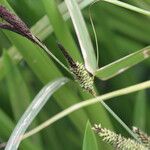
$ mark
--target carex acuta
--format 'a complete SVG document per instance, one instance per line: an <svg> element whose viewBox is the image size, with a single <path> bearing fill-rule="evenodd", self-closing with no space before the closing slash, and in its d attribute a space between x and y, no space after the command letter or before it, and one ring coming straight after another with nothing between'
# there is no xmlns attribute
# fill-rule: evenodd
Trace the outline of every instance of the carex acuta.
<svg viewBox="0 0 150 150"><path fill-rule="evenodd" d="M4 20L6 22L0 22L0 28L9 30L13 32L15 32L25 37L38 45L47 52L53 55L53 54L49 52L46 46L35 36L32 33L25 23L20 19L17 15L10 11L6 8L4 6L0 5L0 18ZM79 63L80 62L75 62L71 56L69 54L65 48L59 43L58 45L63 54L67 60L71 72L74 76L75 79L80 85L84 90L90 93L95 96L96 94L94 90L93 84L94 82L94 76L89 72L88 71L83 64ZM56 57L55 59L57 60Z"/></svg>

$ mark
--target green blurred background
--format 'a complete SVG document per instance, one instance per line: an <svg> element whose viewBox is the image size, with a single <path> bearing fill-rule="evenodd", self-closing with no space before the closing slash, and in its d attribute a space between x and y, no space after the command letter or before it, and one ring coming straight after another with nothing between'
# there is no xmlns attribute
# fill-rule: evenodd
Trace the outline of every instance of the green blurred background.
<svg viewBox="0 0 150 150"><path fill-rule="evenodd" d="M29 63L26 55L22 51L29 51L29 56L32 49L30 45L34 46L34 44L27 45L23 41L25 40L28 44L28 41L15 34L9 37L9 32L0 31L0 78L0 138L1 142L7 141L12 130L20 117L29 103L43 86L47 82L61 76L66 76L70 77L70 75L66 72L57 64L52 59L51 63L55 66L53 68L41 65L44 69L43 74L39 70L35 70L39 67L37 65L34 69L34 64ZM149 45L150 43L150 19L148 17L105 2L98 2L92 6L91 12L97 34L99 46L99 55L100 59L99 64L99 68L114 61ZM50 149L54 150L63 149L67 150L72 149L76 150L81 149L82 145L86 123L88 119L92 124L101 122L104 126L124 135L128 135L124 129L98 104L85 108L64 118L25 141L21 145L21 149ZM150 104L148 100L150 95L150 91L148 90L111 99L107 103L116 113L129 127L136 126L140 128L144 131L150 134L149 108ZM60 89L51 99L42 110L32 125L30 129L36 126L49 118L58 112L75 103L91 97L88 93L82 92L80 87L72 81L66 85L68 86ZM102 81L97 78L95 84L99 94L105 93L148 80L150 79L150 59L143 62L128 70L126 72L106 81ZM18 15L30 28L36 24L46 13L42 0L8 0L8 2ZM48 34L43 32L46 36L43 41L61 61L67 65L67 64L58 48L57 49L56 41L64 42L59 39L59 31L55 31L62 26L60 26L53 32ZM21 52L22 56L19 55L14 57L8 58L4 61L2 59L3 50L10 52L10 47L15 44L15 37L22 42L19 48L23 46ZM150 4L149 0L140 1L136 0L128 0L124 2L140 7L144 9L150 10ZM92 40L95 46L95 42L93 33L89 18L88 6L82 10L82 11ZM67 27L73 36L76 44L79 47L75 33L70 19L67 22ZM111 149L110 147L98 141L99 145L103 145L103 149ZM81 61L81 55L73 57L77 60ZM66 42L65 48L69 42L69 39L64 39ZM52 20L57 20L55 13ZM4 69L8 71L8 73L4 73ZM61 1L56 1L58 5ZM66 33L62 33L64 38ZM54 71L56 67L59 71ZM46 76L42 76L45 72ZM44 21L40 23L43 25ZM78 55L81 54L79 50ZM10 39L14 38L11 42Z"/></svg>

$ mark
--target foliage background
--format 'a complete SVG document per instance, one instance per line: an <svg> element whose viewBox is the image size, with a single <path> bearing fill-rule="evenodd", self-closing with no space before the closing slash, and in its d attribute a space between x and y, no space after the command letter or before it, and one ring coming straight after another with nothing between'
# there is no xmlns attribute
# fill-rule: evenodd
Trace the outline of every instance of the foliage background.
<svg viewBox="0 0 150 150"><path fill-rule="evenodd" d="M55 67L45 66L41 63L37 71L38 66L35 67L33 62L32 67L27 64L25 60L29 61L30 52L37 48L33 44L22 38L18 35L7 32L0 31L0 52L1 56L0 63L0 89L0 140L3 142L7 141L9 136L17 121L28 105L45 83L61 76L66 76L70 77L70 75L66 72L57 64L51 60L50 63ZM100 58L99 67L101 67L127 55L149 45L150 35L150 30L149 25L150 21L148 17L104 2L98 2L92 6L92 11L91 11L98 37L98 41L100 46L99 51ZM105 126L113 130L126 136L128 135L124 129L106 112L101 108L99 104L97 104L76 112L60 120L22 143L21 149L25 149L28 147L31 149L72 149L81 149L82 146L84 133L87 120L89 119L91 123L100 122ZM149 105L148 98L150 93L148 90L116 98L110 99L107 103L126 124L130 127L134 125L139 127L144 131L150 134L150 122L148 118L149 114ZM91 97L88 93L82 92L80 87L75 83L72 80L67 86L62 88L57 92L54 95L42 110L32 125L31 129L58 112L75 103ZM121 88L145 81L150 79L149 59L115 77L106 81L102 81L96 78L96 87L99 93L100 94L109 92ZM22 20L30 27L34 26L46 13L42 0L8 0L8 2ZM61 31L60 26L55 28L54 32L50 34L44 33L47 37L43 41L61 61L67 65L66 61L58 48L57 49L56 41L60 40L67 48L67 42L69 43L71 39L65 37L66 33ZM21 41L20 47L23 58L20 62L20 56L16 59L18 63L15 63L13 74L9 74L4 73L5 67L9 70L10 64L13 60L2 61L2 57L7 56L3 55L3 51L10 51L9 48L17 41ZM69 53L77 60L81 60L80 51L76 57L73 51L79 47L70 19L66 23L68 28L75 39L76 46L69 45L73 50ZM95 43L91 25L89 19L88 6L82 10L87 26L93 42ZM124 2L149 10L150 6L149 1L133 1L129 0ZM111 148L98 140L99 146L110 150ZM28 56L23 53L24 49L28 49ZM49 18L52 20L57 20L56 15L52 13L54 18ZM66 38L64 44L62 38ZM44 71L39 72L42 67ZM57 0L57 4L62 2ZM43 20L41 27L45 23ZM32 61L30 63L31 66Z"/></svg>

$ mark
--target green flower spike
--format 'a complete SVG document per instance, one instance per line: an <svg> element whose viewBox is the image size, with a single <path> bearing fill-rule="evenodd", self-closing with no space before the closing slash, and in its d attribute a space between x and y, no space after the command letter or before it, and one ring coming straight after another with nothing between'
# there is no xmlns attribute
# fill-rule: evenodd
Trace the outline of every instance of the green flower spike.
<svg viewBox="0 0 150 150"><path fill-rule="evenodd" d="M122 136L119 133L119 135L105 128L102 128L101 125L99 125L95 124L93 128L92 128L103 140L104 141L112 145L115 149L120 150L148 150L148 148L147 148L143 145L132 139L128 138L126 138Z"/></svg>
<svg viewBox="0 0 150 150"><path fill-rule="evenodd" d="M72 57L68 54L67 50L59 43L58 42L58 46L67 60L69 64L70 70L73 74L75 79L80 85L84 90L90 93L95 96L96 96L96 93L95 93L93 85L94 81L94 77L91 73L90 74L87 70L84 65L78 62L75 62Z"/></svg>

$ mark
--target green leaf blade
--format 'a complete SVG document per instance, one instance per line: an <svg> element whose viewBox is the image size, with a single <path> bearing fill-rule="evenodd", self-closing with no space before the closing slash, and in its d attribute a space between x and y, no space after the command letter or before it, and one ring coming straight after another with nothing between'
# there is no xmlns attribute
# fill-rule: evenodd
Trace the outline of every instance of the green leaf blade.
<svg viewBox="0 0 150 150"><path fill-rule="evenodd" d="M108 2L121 7L134 11L138 13L140 13L144 15L150 16L150 11L145 10L134 6L120 1L118 0L104 0L102 1Z"/></svg>
<svg viewBox="0 0 150 150"><path fill-rule="evenodd" d="M83 60L81 58L81 56L77 47L72 36L66 23L63 18L63 16L61 16L61 14L58 8L57 4L55 0L45 0L41 1L43 2L45 9L46 13L47 11L48 18L50 21L53 28L55 34L59 42L67 49L69 54L73 57L79 60L79 61Z"/></svg>
<svg viewBox="0 0 150 150"><path fill-rule="evenodd" d="M33 120L46 103L51 95L55 92L63 85L67 82L68 82L68 79L66 78L61 78L49 83L41 89L41 90L37 95L29 106L26 110L25 112L19 121L11 135L7 144L6 149L7 150L12 149L16 150L18 147L21 141L21 138L20 138L25 132L28 127L32 122ZM16 140L17 139L19 140Z"/></svg>
<svg viewBox="0 0 150 150"><path fill-rule="evenodd" d="M98 147L95 135L93 131L92 132L92 128L90 122L88 121L86 125L86 128L84 136L83 146L82 150L98 150Z"/></svg>
<svg viewBox="0 0 150 150"><path fill-rule="evenodd" d="M15 120L18 120L30 102L30 97L28 89L22 77L20 72L16 66L13 63L6 51L5 51L3 55L3 60L5 65L5 69L7 73L6 77L8 89L9 90L10 100L12 107L13 113L15 117ZM22 100L19 99L21 98Z"/></svg>
<svg viewBox="0 0 150 150"><path fill-rule="evenodd" d="M147 47L146 47L136 52L131 54L116 61L97 70L96 72L96 76L101 79L104 80L110 79L111 78L123 72L137 64L145 60L150 57L150 46L149 46Z"/></svg>
<svg viewBox="0 0 150 150"><path fill-rule="evenodd" d="M92 43L86 26L84 19L77 3L75 0L69 1L71 0L65 0L66 4L72 20L78 39L81 49L82 54L84 59L84 63L86 68L89 72L94 73L97 68L96 56L95 55Z"/></svg>
<svg viewBox="0 0 150 150"><path fill-rule="evenodd" d="M146 122L147 118L146 120L147 106L146 108L147 104L146 99L146 94L144 90L139 92L138 92L136 101L135 102L134 111L133 122L133 126L135 126L142 130L145 130L146 128Z"/></svg>
<svg viewBox="0 0 150 150"><path fill-rule="evenodd" d="M1 135L0 133L0 135L3 140L7 140L10 135L12 131L15 126L15 125L8 115L2 110L0 108L0 125L1 123L0 130ZM21 149L24 150L28 149L33 150L41 150L39 146L35 145L34 143L34 146L32 141L31 143L31 141L27 139L28 140L23 141L21 145Z"/></svg>
<svg viewBox="0 0 150 150"><path fill-rule="evenodd" d="M11 59L6 51L4 51L3 56L3 60L6 74L6 78L8 90L9 97L13 114L15 121L18 121L21 116L26 109L27 107L30 103L31 99L29 91L27 86L25 82L19 69L14 63ZM38 134L34 140L38 143L35 143L39 146L39 150L41 148L42 150L42 146L41 141L39 136ZM34 124L31 126L34 127L37 125L35 121ZM20 99L21 97L21 101Z"/></svg>

